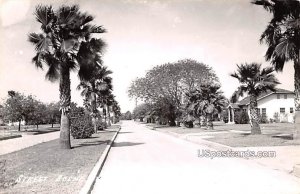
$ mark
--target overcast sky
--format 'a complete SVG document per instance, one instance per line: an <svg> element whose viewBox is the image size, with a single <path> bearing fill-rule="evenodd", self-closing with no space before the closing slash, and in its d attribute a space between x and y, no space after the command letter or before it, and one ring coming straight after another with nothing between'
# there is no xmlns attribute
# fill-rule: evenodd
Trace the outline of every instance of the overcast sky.
<svg viewBox="0 0 300 194"><path fill-rule="evenodd" d="M204 63L212 67L220 79L225 96L229 98L238 85L237 81L228 75L236 69L236 64L247 62L258 62L266 66L271 65L263 59L267 46L259 44L259 38L270 18L270 14L258 6L252 5L250 0L169 0L154 1L126 0L84 0L80 1L58 0L47 0L47 3L57 7L63 4L79 4L82 11L86 11L95 17L94 24L102 25L109 31L101 36L108 45L104 56L104 64L114 72L113 76L114 93L121 106L122 112L133 109L135 103L128 98L127 90L132 80L143 75L154 66L187 58L191 58ZM1 19L0 40L0 98L6 98L8 90L15 90L27 94L32 94L44 102L59 101L58 83L51 83L45 79L45 71L36 68L30 61L34 55L34 48L27 40L28 32L39 32L39 25L36 21L33 14L35 6L46 1L42 0L0 0L0 15ZM281 83L280 88L293 90L293 71L292 64L287 64L283 73L279 73L278 77ZM79 82L74 73L71 79L72 101L82 105L82 98L76 88Z"/></svg>

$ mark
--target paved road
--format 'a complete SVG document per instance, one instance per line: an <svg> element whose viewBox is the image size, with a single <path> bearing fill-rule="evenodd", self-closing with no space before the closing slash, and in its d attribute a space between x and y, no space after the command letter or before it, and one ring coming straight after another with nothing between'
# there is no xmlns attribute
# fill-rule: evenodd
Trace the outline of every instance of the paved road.
<svg viewBox="0 0 300 194"><path fill-rule="evenodd" d="M174 194L178 193L183 194L242 194L300 194L300 179L284 173L269 169L253 162L241 159L223 158L208 159L197 157L197 150L206 148L159 132L150 130L141 125L137 124L132 121L123 122L122 128L111 150L101 173L97 179L94 189L92 193L97 194Z"/></svg>

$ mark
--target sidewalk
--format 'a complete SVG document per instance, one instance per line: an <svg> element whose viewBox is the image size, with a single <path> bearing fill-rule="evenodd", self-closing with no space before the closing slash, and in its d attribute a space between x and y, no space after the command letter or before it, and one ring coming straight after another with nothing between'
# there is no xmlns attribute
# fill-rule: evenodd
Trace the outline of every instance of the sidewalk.
<svg viewBox="0 0 300 194"><path fill-rule="evenodd" d="M59 138L60 131L56 131L58 132L53 132L44 134L36 135L23 135L22 137L18 138L11 139L0 141L0 155L2 155L16 151L35 145L41 143L46 142Z"/></svg>
<svg viewBox="0 0 300 194"><path fill-rule="evenodd" d="M212 194L222 193L223 194L267 194L300 194L300 179L285 173L264 167L249 160L230 158L216 158L212 159L197 156L198 149L209 149L205 146L199 145L176 138L169 135L148 129L141 125L129 121L124 123L120 132L111 150L103 169L98 178L92 193L119 194L119 193L130 194L150 194L180 193L197 194L201 193Z"/></svg>

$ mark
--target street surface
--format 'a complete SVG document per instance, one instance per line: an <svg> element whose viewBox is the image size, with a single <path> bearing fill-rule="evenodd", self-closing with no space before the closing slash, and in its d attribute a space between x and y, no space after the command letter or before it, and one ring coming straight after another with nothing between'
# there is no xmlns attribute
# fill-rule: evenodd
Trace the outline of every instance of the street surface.
<svg viewBox="0 0 300 194"><path fill-rule="evenodd" d="M195 144L155 131L149 129L133 121L123 121L122 128L109 154L106 162L96 182L92 193L97 194L175 194L273 194L300 194L300 179L288 174L271 169L260 165L250 160L229 158L214 158L214 159L198 157L198 149L208 149L207 147Z"/></svg>

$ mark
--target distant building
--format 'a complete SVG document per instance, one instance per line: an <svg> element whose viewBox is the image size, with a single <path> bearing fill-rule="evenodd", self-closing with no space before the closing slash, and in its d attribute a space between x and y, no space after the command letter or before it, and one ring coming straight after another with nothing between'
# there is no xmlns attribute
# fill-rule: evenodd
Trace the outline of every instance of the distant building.
<svg viewBox="0 0 300 194"><path fill-rule="evenodd" d="M270 91L263 93L259 96L257 100L257 105L260 116L265 118L269 121L282 122L294 122L294 114L295 110L294 99L294 92L288 90L282 89L277 89L277 91L275 92ZM229 104L228 109L228 117L229 122L227 123L234 123L234 112L237 110L243 110L249 112L250 97L249 96L241 100L236 103L233 103Z"/></svg>

